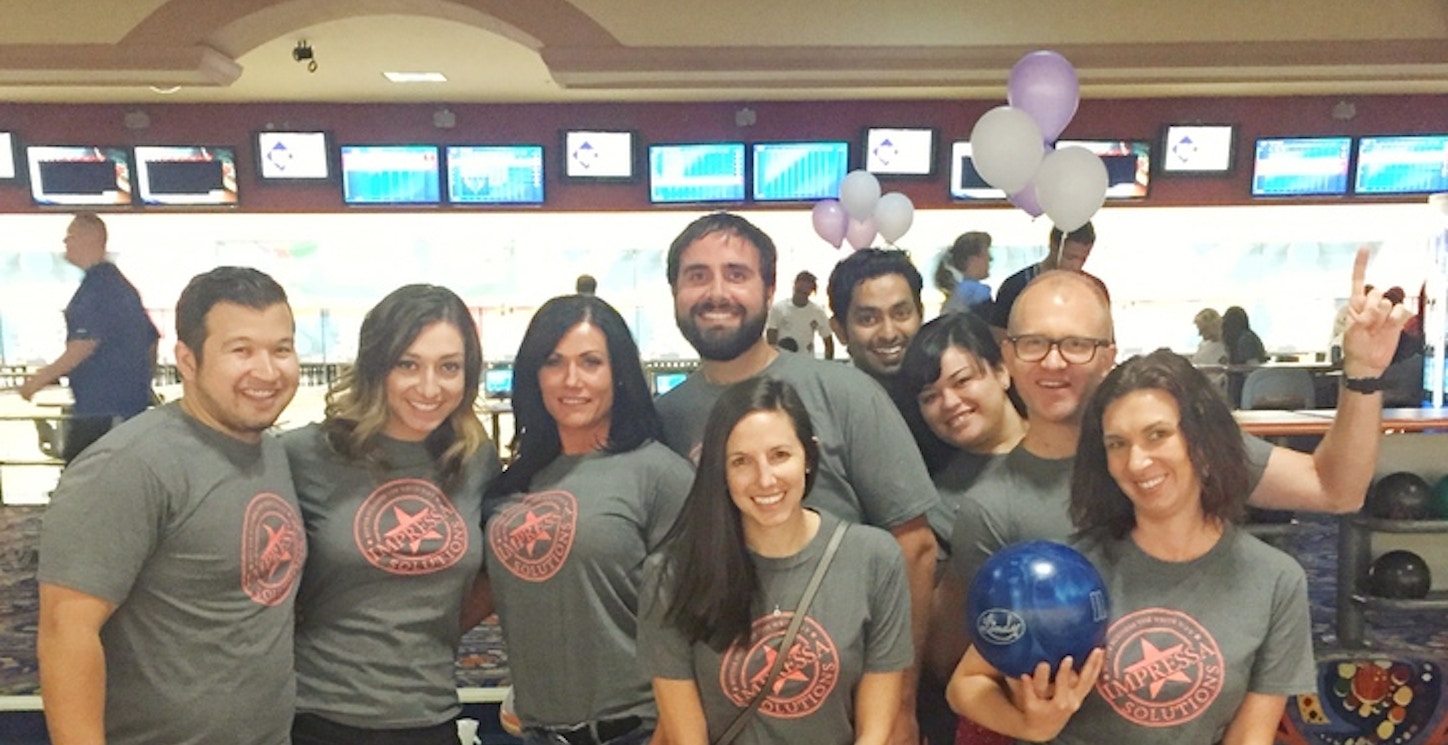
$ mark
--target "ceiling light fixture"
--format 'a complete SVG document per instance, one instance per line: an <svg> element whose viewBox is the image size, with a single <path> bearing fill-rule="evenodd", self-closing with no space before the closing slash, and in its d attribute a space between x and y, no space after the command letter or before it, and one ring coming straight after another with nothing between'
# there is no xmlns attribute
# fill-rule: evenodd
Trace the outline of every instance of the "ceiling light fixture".
<svg viewBox="0 0 1448 745"><path fill-rule="evenodd" d="M152 92L163 95L171 95L181 91L181 86L175 85L162 87L161 86L152 85L148 87Z"/></svg>
<svg viewBox="0 0 1448 745"><path fill-rule="evenodd" d="M440 72L409 72L387 71L382 74L390 81L396 83L440 83L447 82L447 78Z"/></svg>
<svg viewBox="0 0 1448 745"><path fill-rule="evenodd" d="M306 63L307 70L311 73L315 73L318 68L318 63L315 57L314 51L310 45L306 40L299 40L292 52L292 56L295 61L299 63Z"/></svg>

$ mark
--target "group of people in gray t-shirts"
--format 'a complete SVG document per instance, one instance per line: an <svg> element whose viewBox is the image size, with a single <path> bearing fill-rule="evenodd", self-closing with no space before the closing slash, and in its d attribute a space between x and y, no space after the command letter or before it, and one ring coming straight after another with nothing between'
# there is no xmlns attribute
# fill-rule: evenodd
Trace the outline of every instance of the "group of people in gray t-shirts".
<svg viewBox="0 0 1448 745"><path fill-rule="evenodd" d="M1096 742L1110 735L1248 741L1311 681L1300 570L1234 527L1244 504L1327 510L1354 509L1372 472L1381 396L1349 394L1316 454L1291 453L1242 436L1192 367L1164 351L1115 366L1115 341L1103 288L1076 272L1046 271L1019 294L996 354L959 342L963 332L921 332L918 273L887 373L778 353L763 335L778 257L771 238L740 216L720 212L694 220L671 244L666 263L678 327L702 360L688 381L654 401L631 332L616 310L593 294L549 299L531 319L514 362L514 435L505 469L474 411L483 364L477 328L463 301L441 286L407 285L386 296L362 321L357 360L329 390L323 420L276 437L269 433L299 384L291 313L284 290L260 271L224 266L193 278L175 309L183 398L128 420L67 467L45 519L41 548L39 652L43 701L53 743L455 744L454 654L460 635L496 611L505 636L518 718L525 743L919 742L916 712L917 681L988 729L1022 739ZM961 594L977 564L998 547L1029 537L1069 538L1107 577L1114 603L1106 651L1009 681L968 647ZM1145 722L1141 700L1120 678L1147 634L1186 634L1221 660L1196 681L1216 692L1194 711ZM1404 319L1361 286L1367 255L1359 256L1344 349L1349 392L1382 373ZM923 436L967 465L926 469ZM1239 594L1223 620L1198 603ZM830 323L852 354L850 317ZM1013 388L1025 419L1000 405ZM890 380L914 353L924 367ZM1153 686L1165 712L1177 688Z"/></svg>

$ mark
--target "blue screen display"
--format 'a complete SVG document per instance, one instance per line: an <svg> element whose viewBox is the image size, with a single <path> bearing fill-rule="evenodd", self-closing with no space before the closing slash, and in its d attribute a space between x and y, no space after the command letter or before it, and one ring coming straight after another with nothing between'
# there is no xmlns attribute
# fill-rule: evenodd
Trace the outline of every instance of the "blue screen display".
<svg viewBox="0 0 1448 745"><path fill-rule="evenodd" d="M1428 193L1448 191L1448 135L1365 137L1359 139L1354 191L1359 194L1399 194Z"/></svg>
<svg viewBox="0 0 1448 745"><path fill-rule="evenodd" d="M513 146L451 146L447 148L448 201L453 203L474 204L538 204L544 202L543 175L543 147L535 145L517 145Z"/></svg>
<svg viewBox="0 0 1448 745"><path fill-rule="evenodd" d="M484 393L487 398L507 398L511 395L513 372L512 367L495 367L484 371Z"/></svg>
<svg viewBox="0 0 1448 745"><path fill-rule="evenodd" d="M430 145L370 145L366 146L342 146L341 151L344 202L348 204L435 204L440 202L440 172L438 147Z"/></svg>
<svg viewBox="0 0 1448 745"><path fill-rule="evenodd" d="M668 371L666 372L657 372L653 373L654 391L655 395L663 395L685 381L690 373L686 371Z"/></svg>
<svg viewBox="0 0 1448 745"><path fill-rule="evenodd" d="M1352 140L1348 137L1323 137L1319 138L1295 138L1261 139L1256 142L1252 188L1252 196L1304 196L1345 194L1347 189Z"/></svg>
<svg viewBox="0 0 1448 745"><path fill-rule="evenodd" d="M810 142L806 143L757 143L753 145L753 199L761 201L803 201L838 197L840 184L848 170L848 142Z"/></svg>
<svg viewBox="0 0 1448 745"><path fill-rule="evenodd" d="M650 201L656 203L680 203L726 201L741 202L745 195L745 169L744 146L741 142L679 145L654 145L649 148L650 172Z"/></svg>

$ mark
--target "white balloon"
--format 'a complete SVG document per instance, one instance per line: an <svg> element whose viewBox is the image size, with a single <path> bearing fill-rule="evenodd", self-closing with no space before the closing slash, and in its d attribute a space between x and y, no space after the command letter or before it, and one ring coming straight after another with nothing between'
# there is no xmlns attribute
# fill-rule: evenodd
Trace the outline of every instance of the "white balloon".
<svg viewBox="0 0 1448 745"><path fill-rule="evenodd" d="M1045 157L1035 175L1034 181L1039 204L1055 226L1064 232L1070 232L1085 225L1104 203L1110 177L1104 164L1098 156L1083 148L1073 146L1056 150Z"/></svg>
<svg viewBox="0 0 1448 745"><path fill-rule="evenodd" d="M849 216L857 220L863 220L873 215L877 203L881 195L881 187L875 175L865 170L855 170L847 174L841 183L839 200Z"/></svg>
<svg viewBox="0 0 1448 745"><path fill-rule="evenodd" d="M982 178L989 184L1010 194L1018 192L1030 182L1044 156L1045 148L1040 127L1031 116L1020 110L1007 106L1001 106L988 111L976 122L970 137L972 163Z"/></svg>
<svg viewBox="0 0 1448 745"><path fill-rule="evenodd" d="M914 208L913 202L904 194L897 192L890 192L881 196L874 209L874 220L878 233L886 242L893 244L908 231L913 222Z"/></svg>

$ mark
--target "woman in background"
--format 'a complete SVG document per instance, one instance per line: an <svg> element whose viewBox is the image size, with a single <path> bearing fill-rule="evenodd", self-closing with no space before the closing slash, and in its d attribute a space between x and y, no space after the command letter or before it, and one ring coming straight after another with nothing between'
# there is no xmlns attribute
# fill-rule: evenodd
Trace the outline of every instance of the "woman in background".
<svg viewBox="0 0 1448 745"><path fill-rule="evenodd" d="M659 546L678 514L693 477L689 463L658 442L661 427L632 336L616 310L596 296L574 295L549 299L532 318L514 361L513 411L517 433L512 464L489 488L486 499L487 575L476 591L468 620L480 619L495 601L509 655L515 705L526 743L586 742L621 745L649 741L658 718L648 680L638 660L636 640L638 597L645 556Z"/></svg>
<svg viewBox="0 0 1448 745"><path fill-rule="evenodd" d="M991 303L991 289L981 281L989 276L991 237L987 232L971 231L960 235L941 256L934 277L935 284L947 298L941 309L942 314L973 310L984 313Z"/></svg>
<svg viewBox="0 0 1448 745"><path fill-rule="evenodd" d="M820 451L805 407L790 384L759 376L727 388L716 403L706 424L698 472L683 512L660 556L651 559L644 590L639 650L652 677L660 713L660 727L671 745L714 744L764 686L767 672L781 652L788 658L767 694L732 742L741 745L796 743L883 745L889 736L903 690L905 669L912 664L909 601L903 557L893 538L881 529L851 524L788 651L777 649L840 519L802 506L813 482Z"/></svg>
<svg viewBox="0 0 1448 745"><path fill-rule="evenodd" d="M483 561L480 519L483 490L500 470L498 455L473 410L482 369L482 352L472 316L454 292L431 285L407 285L389 294L363 318L356 361L328 393L324 420L283 435L307 531L309 553L297 602L298 625L296 630L297 710L291 738L296 745L455 745L458 702L453 670L463 601Z"/></svg>
<svg viewBox="0 0 1448 745"><path fill-rule="evenodd" d="M1108 375L1086 409L1072 483L1071 514L1078 533L1072 542L1094 563L1105 581L1112 614L1104 651L1093 651L1077 673L1064 662L1053 684L1046 662L1030 674L1008 680L972 647L959 664L948 690L952 706L990 728L1019 739L1063 743L1221 743L1225 745L1272 745L1288 696L1317 691L1305 573L1294 559L1241 529L1249 483L1241 433L1228 407L1201 372L1167 349L1128 360ZM1142 657L1159 652L1162 656L1147 665Z"/></svg>
<svg viewBox="0 0 1448 745"><path fill-rule="evenodd" d="M1229 364L1236 366L1258 365L1267 361L1267 355L1260 337L1252 330L1245 310L1238 306L1231 306L1222 315L1222 339L1227 349ZM1239 369L1230 372L1228 378L1228 398L1234 407L1240 406L1242 389L1248 372Z"/></svg>
<svg viewBox="0 0 1448 745"><path fill-rule="evenodd" d="M1194 316L1194 324L1198 331L1201 340L1197 349L1190 358L1194 365L1205 367L1204 371L1210 381L1225 393L1226 389L1226 367L1229 362L1229 354L1223 339L1223 318L1214 308L1204 308Z"/></svg>

